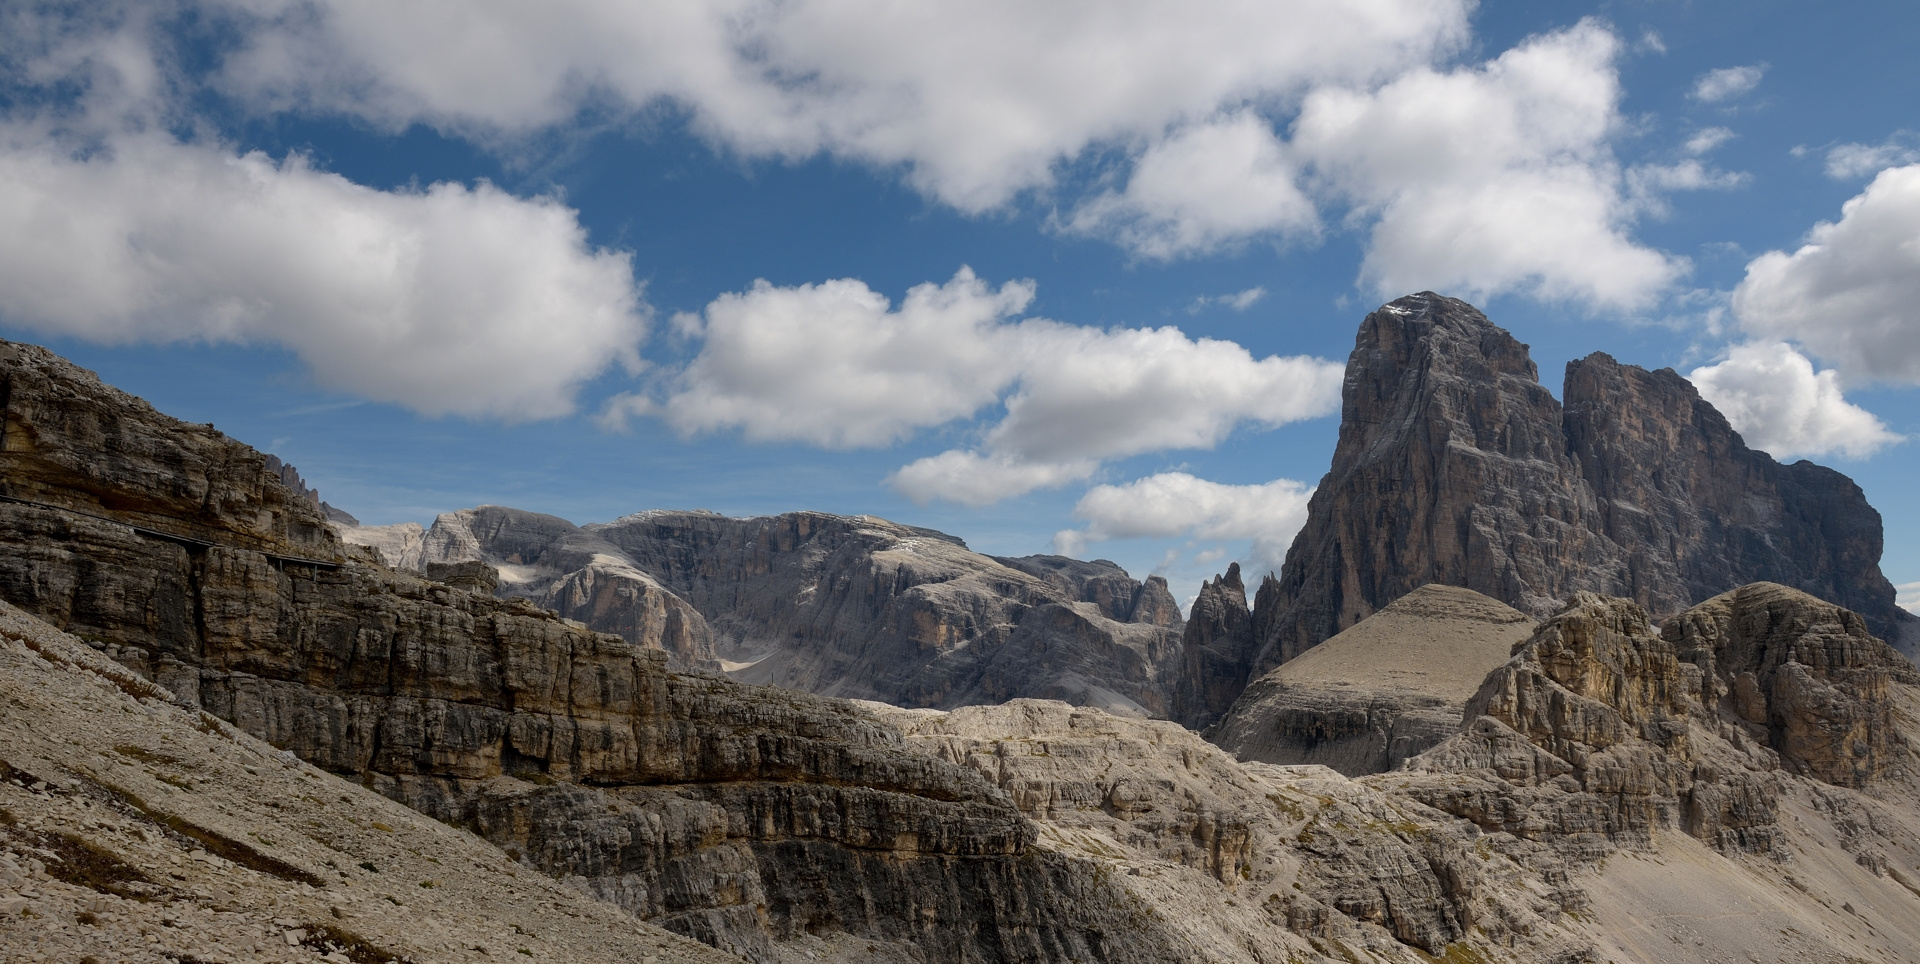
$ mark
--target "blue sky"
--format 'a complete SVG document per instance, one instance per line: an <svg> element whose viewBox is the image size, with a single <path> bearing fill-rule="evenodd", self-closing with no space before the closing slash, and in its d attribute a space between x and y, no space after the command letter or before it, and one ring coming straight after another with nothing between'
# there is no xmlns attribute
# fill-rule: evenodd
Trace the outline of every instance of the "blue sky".
<svg viewBox="0 0 1920 964"><path fill-rule="evenodd" d="M1424 287L1471 299L1527 343L1556 394L1565 362L1594 351L1691 375L1758 448L1833 465L1857 479L1887 520L1887 575L1920 584L1920 503L1908 493L1920 453L1920 74L1909 66L1920 14L1912 4L1335 2L890 4L867 0L507 3L223 2L13 6L0 13L0 336L45 343L176 416L206 422L291 462L332 502L377 525L493 502L594 522L651 507L866 513L949 531L994 554L1067 551L1169 576L1181 598L1232 559L1274 567L1334 446L1338 374L1360 317L1383 301Z"/></svg>

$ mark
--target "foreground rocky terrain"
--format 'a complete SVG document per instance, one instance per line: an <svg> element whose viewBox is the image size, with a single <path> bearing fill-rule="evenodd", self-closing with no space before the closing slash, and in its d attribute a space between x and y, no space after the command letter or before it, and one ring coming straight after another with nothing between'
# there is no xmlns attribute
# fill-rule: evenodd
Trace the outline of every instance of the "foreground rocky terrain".
<svg viewBox="0 0 1920 964"><path fill-rule="evenodd" d="M1050 556L999 559L972 552L958 537L874 518L804 512L742 520L705 512L650 511L583 528L554 517L494 505L441 514L432 526L337 527L344 540L377 548L395 566L428 573L433 565L481 561L500 572L500 591L673 656L677 667L725 669L734 679L907 706L944 708L1024 697L1052 698L1126 714L1166 717L1179 668L1182 619L1163 578L1135 581L1116 565Z"/></svg>
<svg viewBox="0 0 1920 964"><path fill-rule="evenodd" d="M0 603L0 865L0 961L176 963L191 961L586 961L712 964L737 958L647 924L507 859L497 848L324 772L205 713L174 704L172 695L96 652L84 642Z"/></svg>
<svg viewBox="0 0 1920 964"><path fill-rule="evenodd" d="M1597 353L1568 364L1563 402L1543 388L1526 347L1467 303L1427 292L1390 302L1364 319L1345 372L1340 435L1332 465L1310 498L1309 517L1290 548L1282 572L1262 580L1249 616L1188 627L1186 670L1173 718L1199 728L1220 719L1245 685L1428 582L1473 589L1539 619L1552 614L1573 591L1630 597L1661 620L1717 593L1757 580L1786 584L1859 612L1876 634L1902 644L1901 627L1915 619L1896 606L1893 587L1880 571L1881 518L1846 476L1804 460L1786 466L1751 448L1683 377L1670 370L1648 371Z"/></svg>

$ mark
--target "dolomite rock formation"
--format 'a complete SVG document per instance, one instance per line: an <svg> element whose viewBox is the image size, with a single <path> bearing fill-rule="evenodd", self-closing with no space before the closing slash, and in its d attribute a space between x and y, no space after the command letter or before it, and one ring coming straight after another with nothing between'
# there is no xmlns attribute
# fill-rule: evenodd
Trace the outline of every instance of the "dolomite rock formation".
<svg viewBox="0 0 1920 964"><path fill-rule="evenodd" d="M1342 424L1332 466L1310 500L1308 521L1293 541L1281 573L1262 582L1244 647L1249 682L1429 582L1472 589L1542 619L1578 590L1632 598L1660 620L1714 594L1754 581L1777 581L1853 609L1880 637L1897 640L1901 625L1913 619L1895 606L1893 588L1877 567L1882 545L1880 517L1846 476L1807 461L1784 465L1747 447L1724 419L1677 373L1626 366L1599 352L1568 365L1563 405L1542 386L1526 347L1467 303L1428 292L1401 298L1370 314L1361 324L1344 382ZM1182 707L1181 721L1203 727L1230 705L1215 698Z"/></svg>
<svg viewBox="0 0 1920 964"><path fill-rule="evenodd" d="M1023 701L944 712L870 707L931 756L975 769L1004 789L1041 830L1038 846L1099 861L1130 897L1209 961L1431 960L1427 955L1538 961L1580 961L1588 945L1561 908L1529 892L1556 893L1530 862L1565 873L1557 858L1521 841L1488 841L1473 827L1409 799L1383 794L1323 767L1243 765L1175 723L1129 719L1053 702Z"/></svg>
<svg viewBox="0 0 1920 964"><path fill-rule="evenodd" d="M176 699L437 818L462 821L532 864L667 928L769 962L814 931L858 936L865 943L952 961L1178 960L1118 914L1098 882L1080 877L1072 860L1029 853L1034 829L1002 793L969 771L904 750L896 733L842 702L669 672L665 652L585 629L518 599L499 599L355 560L311 502L292 495L250 448L174 421L41 350L8 344L0 355L7 390L0 483L15 501L0 502L0 595L167 689Z"/></svg>
<svg viewBox="0 0 1920 964"><path fill-rule="evenodd" d="M1182 658L1181 673L1174 696L1171 718L1195 727L1213 718L1213 708L1229 706L1247 685L1254 653L1248 642L1255 636L1239 563L1231 563L1226 573L1203 584L1190 609L1181 644Z"/></svg>
<svg viewBox="0 0 1920 964"><path fill-rule="evenodd" d="M538 606L639 645L664 650L674 668L717 672L722 667L715 653L713 633L699 612L638 567L615 546L559 517L496 506L486 506L441 514L431 529L420 533L417 547L408 541L412 533L406 530L340 528L341 538L376 546L398 541L400 551L395 565L434 575L434 566L483 563L499 573L496 587L487 591L527 599Z"/></svg>
<svg viewBox="0 0 1920 964"><path fill-rule="evenodd" d="M738 958L655 927L511 861L495 847L315 768L200 711L175 705L173 695L90 649L88 645L0 602L0 803L0 959L175 964L185 961L496 961L513 959L718 964ZM836 960L871 960L849 952Z"/></svg>
<svg viewBox="0 0 1920 964"><path fill-rule="evenodd" d="M1448 778L1413 792L1429 804L1489 828L1578 850L1623 845L1645 847L1656 831L1675 828L1725 850L1781 854L1779 809L1787 772L1851 789L1912 780L1914 755L1897 716L1912 701L1920 674L1907 659L1868 633L1858 615L1787 587L1759 582L1722 595L1678 615L1656 633L1640 605L1581 592L1487 678L1466 709L1467 730L1407 764L1409 769L1447 774Z"/></svg>
<svg viewBox="0 0 1920 964"><path fill-rule="evenodd" d="M973 553L957 537L877 519L806 512L742 520L704 512L651 511L581 528L554 517L494 506L442 514L406 560L420 565L457 560L481 560L500 570L503 591L634 642L663 637L662 647L699 667L723 665L736 680L917 707L949 707L1022 697L1053 698L1127 714L1165 716L1178 672L1180 613L1163 578L1137 582L1112 563L1045 556L998 558ZM372 544L403 537L342 530L343 537Z"/></svg>
<svg viewBox="0 0 1920 964"><path fill-rule="evenodd" d="M1251 683L1207 738L1242 760L1281 764L1323 764L1350 776L1388 771L1460 731L1466 706L1488 673L1507 662L1516 646L1531 635L1537 623L1515 609L1470 590L1428 584Z"/></svg>

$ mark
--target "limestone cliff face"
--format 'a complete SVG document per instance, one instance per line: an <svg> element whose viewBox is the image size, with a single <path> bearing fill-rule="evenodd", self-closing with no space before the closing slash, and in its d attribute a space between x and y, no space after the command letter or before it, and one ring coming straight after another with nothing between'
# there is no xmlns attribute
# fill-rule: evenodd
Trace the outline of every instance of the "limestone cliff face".
<svg viewBox="0 0 1920 964"><path fill-rule="evenodd" d="M949 707L1022 697L1053 698L1130 714L1164 716L1168 711L1182 621L1163 579L1136 582L1114 564L1046 556L1000 559L972 552L957 537L877 519L806 512L741 520L704 512L651 511L576 530L560 520L494 507L445 515L425 537L424 558L482 558L498 566L509 584L531 565L553 589L529 597L602 631L616 631L625 608L592 603L595 566L641 574L701 615L734 679L914 707Z"/></svg>
<svg viewBox="0 0 1920 964"><path fill-rule="evenodd" d="M102 389L94 375L37 346L0 341L0 400L7 417L0 443L1 496L51 504L79 513L107 516L185 545L219 534L225 541L263 552L339 561L344 551L317 504L282 485L279 462L217 432L211 425L194 425L164 416L140 399Z"/></svg>
<svg viewBox="0 0 1920 964"><path fill-rule="evenodd" d="M1196 728L1210 722L1215 708L1230 705L1245 686L1250 673L1253 654L1248 644L1253 626L1238 562L1230 564L1228 571L1202 586L1191 608L1182 641L1182 667L1171 719Z"/></svg>
<svg viewBox="0 0 1920 964"><path fill-rule="evenodd" d="M616 546L558 517L494 505L441 514L430 529L420 534L417 553L401 557L423 572L436 565L478 561L496 568L500 577L495 592L524 599L602 632L613 633L635 644L664 650L675 668L719 672L712 631L700 612L637 566ZM381 544L363 535L364 530L341 530L345 538Z"/></svg>
<svg viewBox="0 0 1920 964"><path fill-rule="evenodd" d="M1692 386L1671 371L1647 372L1598 353L1568 365L1564 407L1541 384L1526 347L1465 302L1424 292L1387 304L1364 319L1345 373L1341 430L1331 469L1321 482L1277 580L1262 586L1247 639L1249 679L1280 665L1427 582L1472 589L1543 619L1577 590L1627 596L1661 619L1709 596L1755 580L1778 581L1854 608L1883 637L1894 638L1908 617L1894 605L1893 589L1879 570L1880 518L1846 477L1808 462L1785 466L1749 448ZM1189 712L1184 721L1204 726L1228 707L1212 701Z"/></svg>
<svg viewBox="0 0 1920 964"><path fill-rule="evenodd" d="M1660 618L1742 584L1761 581L1785 584L1862 614L1875 634L1893 641L1912 618L1894 604L1895 590L1878 568L1883 546L1881 518L1855 483L1838 471L1803 460L1785 466L1764 453L1750 450L1721 414L1700 397L1691 384L1671 369L1652 371L1620 364L1601 352L1567 365L1563 426L1568 448L1596 499L1597 527L1625 561L1623 580L1603 591L1634 598Z"/></svg>
<svg viewBox="0 0 1920 964"><path fill-rule="evenodd" d="M1859 616L1788 587L1758 582L1721 595L1674 617L1657 633L1638 603L1581 592L1519 648L1511 661L1490 675L1467 706L1465 731L1408 763L1408 769L1450 775L1414 791L1425 802L1483 826L1568 848L1645 847L1657 830L1678 829L1728 851L1772 853L1782 847L1779 810L1788 772L1853 789L1912 778L1913 751L1896 722L1896 682L1909 698L1920 675L1904 657L1868 633Z"/></svg>

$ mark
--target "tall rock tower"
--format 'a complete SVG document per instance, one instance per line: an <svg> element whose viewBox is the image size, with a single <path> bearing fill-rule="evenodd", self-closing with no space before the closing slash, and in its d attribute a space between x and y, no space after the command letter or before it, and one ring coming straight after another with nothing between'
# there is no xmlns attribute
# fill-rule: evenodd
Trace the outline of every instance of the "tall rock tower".
<svg viewBox="0 0 1920 964"><path fill-rule="evenodd" d="M1564 407L1541 385L1526 346L1466 302L1423 291L1383 306L1363 320L1345 374L1341 428L1332 466L1311 498L1308 521L1295 538L1280 575L1263 580L1245 628L1189 626L1189 638L1206 638L1212 665L1241 663L1251 681L1425 583L1471 588L1543 619L1578 589L1630 597L1659 619L1740 584L1765 580L1792 586L1862 613L1875 633L1892 640L1908 616L1894 605L1894 589L1880 571L1881 520L1855 483L1833 470L1804 461L1786 466L1750 448L1691 384L1671 370L1650 372L1597 353L1568 365ZM1227 709L1216 694L1237 690L1216 683L1180 708L1182 723L1204 727ZM1245 659L1222 658L1238 646Z"/></svg>

